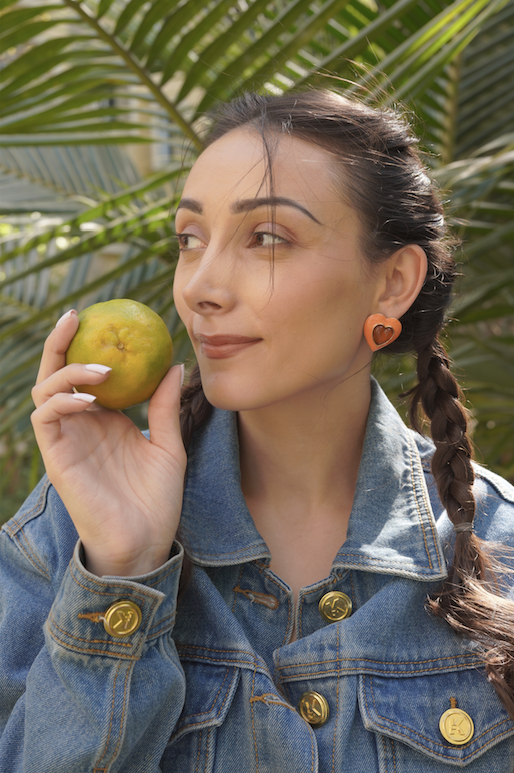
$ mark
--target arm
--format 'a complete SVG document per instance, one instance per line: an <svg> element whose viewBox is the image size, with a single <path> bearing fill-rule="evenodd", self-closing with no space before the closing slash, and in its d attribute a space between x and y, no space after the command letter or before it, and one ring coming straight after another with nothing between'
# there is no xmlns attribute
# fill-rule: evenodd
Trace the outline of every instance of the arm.
<svg viewBox="0 0 514 773"><path fill-rule="evenodd" d="M62 504L50 487L44 511L24 524L22 517L10 522L0 535L0 769L5 773L73 773L156 772L168 739L182 709L185 689L184 676L170 636L173 627L177 589L182 560L182 549L175 543L171 558L160 568L140 578L98 578L87 571L82 564L80 541L76 546L70 563L61 559L63 537L55 532L62 527ZM130 599L141 611L141 623L132 634L119 637L109 634L100 618L114 602ZM42 494L35 491L33 501Z"/></svg>

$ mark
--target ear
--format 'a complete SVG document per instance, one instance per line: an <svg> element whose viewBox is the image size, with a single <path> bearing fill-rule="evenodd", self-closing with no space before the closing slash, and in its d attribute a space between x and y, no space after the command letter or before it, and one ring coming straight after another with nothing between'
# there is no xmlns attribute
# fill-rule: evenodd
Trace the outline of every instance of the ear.
<svg viewBox="0 0 514 773"><path fill-rule="evenodd" d="M376 301L376 311L387 317L394 317L398 319L410 308L418 296L426 277L428 263L425 251L419 245L411 244L403 247L396 251L383 265L383 280L380 294Z"/></svg>

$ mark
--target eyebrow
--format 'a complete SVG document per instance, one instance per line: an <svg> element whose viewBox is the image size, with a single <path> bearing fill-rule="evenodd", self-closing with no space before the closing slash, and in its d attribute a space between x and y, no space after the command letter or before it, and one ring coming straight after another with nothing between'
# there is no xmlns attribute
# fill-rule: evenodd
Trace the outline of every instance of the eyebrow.
<svg viewBox="0 0 514 773"><path fill-rule="evenodd" d="M251 211L262 206L288 206L296 208L318 224L321 225L320 221L308 210L300 204L286 197L262 197L258 198L239 200L231 205L230 209L233 214L238 214ZM197 214L203 214L203 208L201 203L195 199L187 198L183 198L178 204L177 209L182 208L186 208Z"/></svg>

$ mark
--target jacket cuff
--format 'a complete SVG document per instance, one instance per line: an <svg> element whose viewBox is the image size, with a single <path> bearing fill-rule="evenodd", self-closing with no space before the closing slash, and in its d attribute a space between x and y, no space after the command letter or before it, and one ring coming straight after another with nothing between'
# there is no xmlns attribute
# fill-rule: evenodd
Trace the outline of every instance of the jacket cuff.
<svg viewBox="0 0 514 773"><path fill-rule="evenodd" d="M144 576L130 578L104 577L99 578L86 570L81 560L81 544L79 539L76 545L73 556L51 609L47 622L47 631L54 641L71 652L89 655L101 655L127 659L140 659L146 646L164 634L171 632L175 621L176 601L183 558L183 547L175 542L170 559L160 568Z"/></svg>

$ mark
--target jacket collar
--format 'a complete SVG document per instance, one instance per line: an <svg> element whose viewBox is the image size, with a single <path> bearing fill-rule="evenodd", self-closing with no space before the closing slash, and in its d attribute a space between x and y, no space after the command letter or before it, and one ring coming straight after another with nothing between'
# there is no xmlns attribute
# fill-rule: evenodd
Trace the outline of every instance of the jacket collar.
<svg viewBox="0 0 514 773"><path fill-rule="evenodd" d="M405 426L398 414L376 382L372 379L372 396L354 501L346 541L335 556L334 567L345 569L357 569L433 582L446 576L446 564L437 531L414 433ZM210 420L195 437L188 455L188 467L181 524L181 534L186 549L194 562L206 566L232 565L255 559L271 560L269 549L255 527L241 491L236 413L215 409Z"/></svg>

